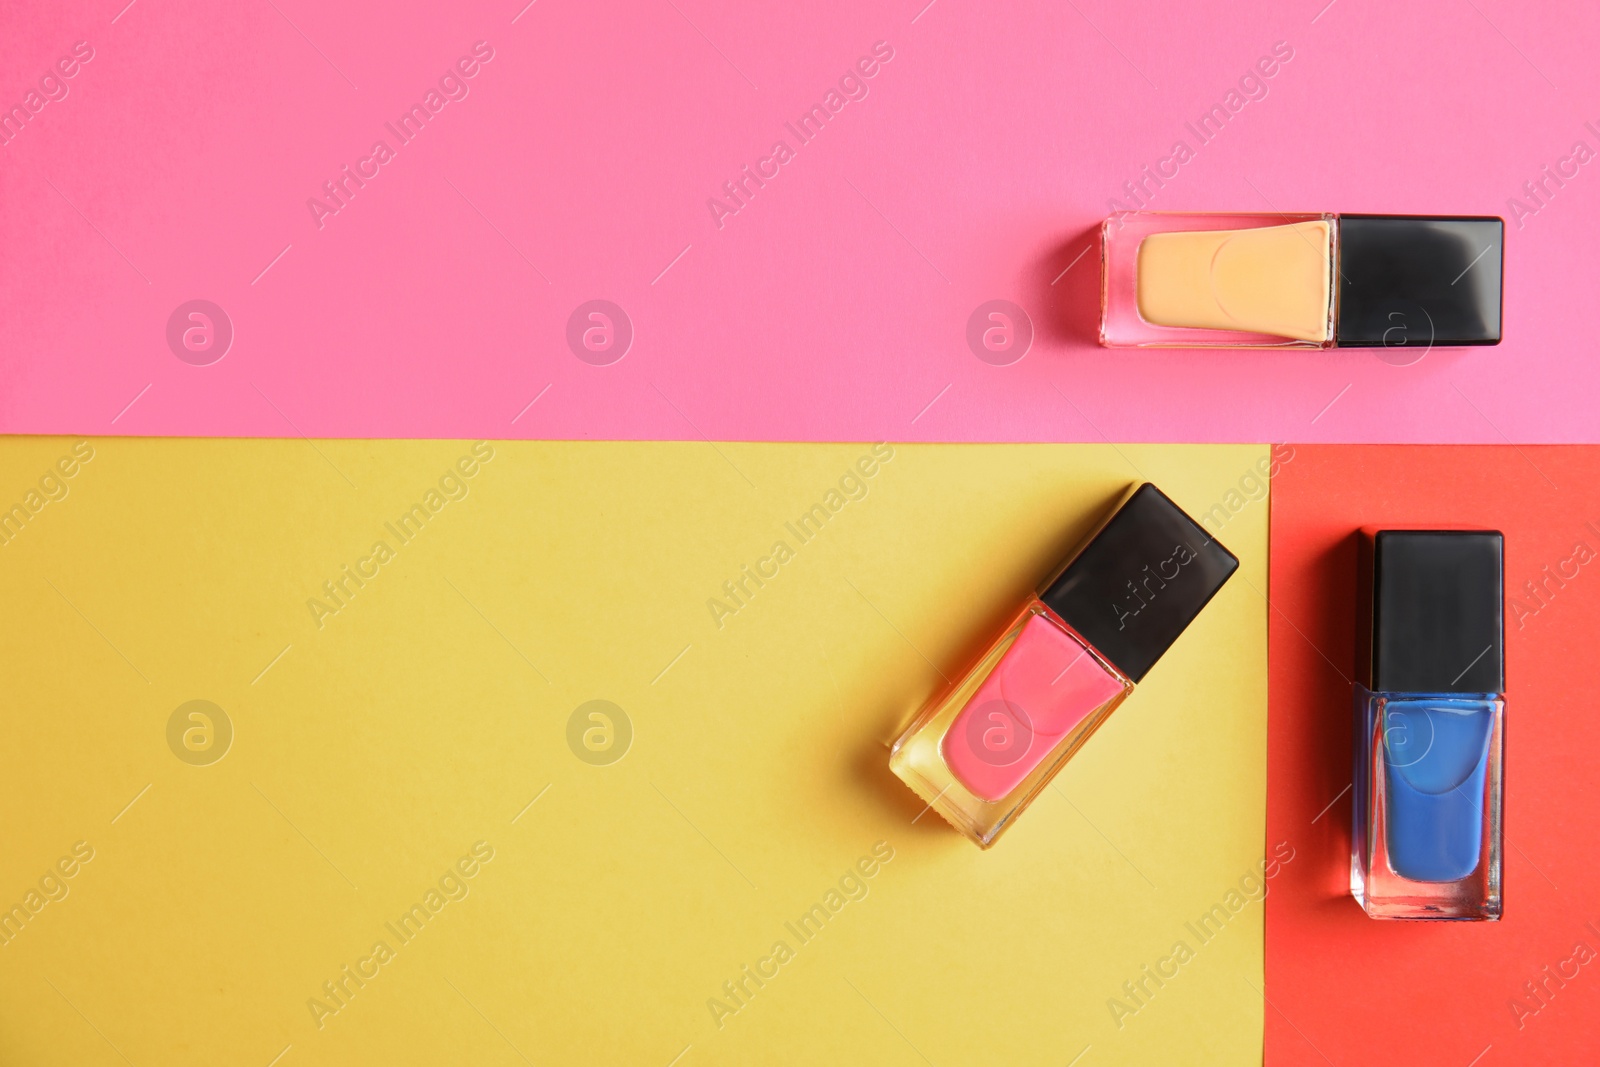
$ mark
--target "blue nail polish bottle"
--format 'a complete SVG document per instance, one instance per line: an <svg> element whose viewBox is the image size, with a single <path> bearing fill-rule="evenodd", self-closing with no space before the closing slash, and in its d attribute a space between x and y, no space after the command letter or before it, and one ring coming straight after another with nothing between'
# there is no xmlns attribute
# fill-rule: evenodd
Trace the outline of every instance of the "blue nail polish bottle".
<svg viewBox="0 0 1600 1067"><path fill-rule="evenodd" d="M1496 920L1501 916L1501 827L1504 714L1503 625L1503 537L1495 531L1366 529L1360 539L1354 798L1351 887L1355 899L1374 918Z"/></svg>

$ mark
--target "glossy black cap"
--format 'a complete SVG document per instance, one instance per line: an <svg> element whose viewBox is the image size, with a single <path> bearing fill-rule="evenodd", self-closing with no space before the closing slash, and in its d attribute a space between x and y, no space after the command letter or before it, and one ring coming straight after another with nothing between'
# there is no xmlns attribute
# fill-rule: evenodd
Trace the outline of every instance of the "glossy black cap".
<svg viewBox="0 0 1600 1067"><path fill-rule="evenodd" d="M1363 529L1360 544L1357 666L1358 680L1373 691L1423 693L1498 693L1504 690L1503 639L1503 536L1500 532L1475 530L1401 530Z"/></svg>
<svg viewBox="0 0 1600 1067"><path fill-rule="evenodd" d="M1340 347L1437 347L1499 344L1501 335L1504 223L1500 217L1340 215L1338 239L1339 270L1336 344Z"/></svg>
<svg viewBox="0 0 1600 1067"><path fill-rule="evenodd" d="M1144 483L1135 490L1041 592L1041 599L1130 680L1140 681L1238 567L1237 559L1151 483Z"/></svg>

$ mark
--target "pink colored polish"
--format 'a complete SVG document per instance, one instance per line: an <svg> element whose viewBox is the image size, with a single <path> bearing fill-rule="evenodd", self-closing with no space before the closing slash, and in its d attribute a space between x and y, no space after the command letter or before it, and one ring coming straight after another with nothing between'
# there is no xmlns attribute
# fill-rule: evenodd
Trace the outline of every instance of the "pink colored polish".
<svg viewBox="0 0 1600 1067"><path fill-rule="evenodd" d="M997 665L955 719L943 742L944 757L955 775L974 795L995 802L1013 791L1070 730L1122 691L1125 683L1101 665L1053 614L1040 613L1031 615Z"/></svg>

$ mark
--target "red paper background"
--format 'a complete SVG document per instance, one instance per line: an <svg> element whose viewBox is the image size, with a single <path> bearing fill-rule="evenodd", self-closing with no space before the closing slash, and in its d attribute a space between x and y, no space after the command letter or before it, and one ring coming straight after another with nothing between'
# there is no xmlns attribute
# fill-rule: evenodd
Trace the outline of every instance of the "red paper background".
<svg viewBox="0 0 1600 1067"><path fill-rule="evenodd" d="M1266 1063L1270 1066L1364 1064L1448 1065L1585 1064L1600 1062L1600 859L1596 852L1596 752L1600 750L1600 555L1538 606L1523 593L1523 584L1572 558L1578 541L1600 554L1600 448L1505 446L1299 446L1274 481L1272 491L1268 847L1287 840L1296 850L1266 899ZM1354 654L1355 529L1363 524L1433 524L1496 527L1506 535L1507 667L1504 917L1499 923L1380 922L1367 918L1348 893L1351 682ZM1571 959L1579 941L1596 955L1561 986L1550 980L1543 1007L1523 987ZM1516 618L1515 603L1539 609Z"/></svg>

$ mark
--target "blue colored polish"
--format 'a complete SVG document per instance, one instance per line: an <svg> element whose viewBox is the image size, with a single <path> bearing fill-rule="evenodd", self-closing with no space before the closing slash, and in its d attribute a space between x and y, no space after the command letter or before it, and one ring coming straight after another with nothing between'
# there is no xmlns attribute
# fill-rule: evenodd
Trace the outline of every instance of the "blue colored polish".
<svg viewBox="0 0 1600 1067"><path fill-rule="evenodd" d="M1388 705L1384 730L1386 754L1387 830L1390 867L1404 878L1424 882L1453 882L1471 875L1479 863L1484 837L1483 796L1495 710L1493 704L1462 701L1423 701L1398 699Z"/></svg>

